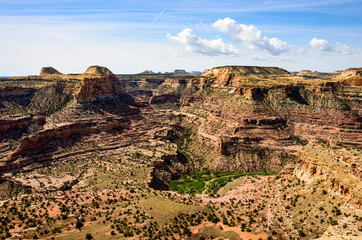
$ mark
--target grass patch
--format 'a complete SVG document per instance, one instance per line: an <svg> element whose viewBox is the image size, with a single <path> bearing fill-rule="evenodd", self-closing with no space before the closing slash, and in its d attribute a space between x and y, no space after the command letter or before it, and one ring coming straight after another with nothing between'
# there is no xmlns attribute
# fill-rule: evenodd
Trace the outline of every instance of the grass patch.
<svg viewBox="0 0 362 240"><path fill-rule="evenodd" d="M80 240L84 240L87 233L91 233L91 234L94 238L92 239L119 239L120 235L116 236L112 236L108 233L112 230L108 224L105 224L100 222L96 222L98 223L94 223L87 225L80 230L72 230L59 234L61 235L55 236L55 240L75 240L79 239Z"/></svg>
<svg viewBox="0 0 362 240"><path fill-rule="evenodd" d="M236 188L242 184L244 180L244 178L242 177L239 178L234 180L228 183L223 187L222 187L215 193L218 194L221 196L225 196L224 195L231 190L235 189Z"/></svg>
<svg viewBox="0 0 362 240"><path fill-rule="evenodd" d="M172 182L170 185L170 186L173 191L177 191L181 193L198 194L202 193L202 190L203 192L205 186L205 182L203 181L193 181L189 182Z"/></svg>
<svg viewBox="0 0 362 240"><path fill-rule="evenodd" d="M151 216L159 223L168 223L179 213L185 213L190 214L194 213L198 211L207 211L206 208L198 206L175 202L175 201L165 198L161 196L155 196L149 195L148 197L139 201L139 206Z"/></svg>
<svg viewBox="0 0 362 240"><path fill-rule="evenodd" d="M209 237L213 239L218 237L222 239L238 240L242 240L236 232L232 231L224 231L219 228L220 227L212 226L209 226L205 227L199 232L203 235L201 236L205 236Z"/></svg>
<svg viewBox="0 0 362 240"><path fill-rule="evenodd" d="M231 175L225 175L227 176L217 178L211 181L208 185L205 192L209 194L213 194L217 193L218 190L223 187L228 183L233 180L243 176L250 176L252 177L257 176L261 176L274 175L277 173L271 172L252 172L248 173L231 173Z"/></svg>
<svg viewBox="0 0 362 240"><path fill-rule="evenodd" d="M220 172L213 170L206 169L208 170L196 171L188 175L184 175L181 180L174 181L170 182L170 186L171 190L176 191L182 194L184 193L193 194L200 194L204 192L208 194L215 194L219 189L223 187L229 182L237 178L244 176L258 176L277 175L273 172L254 172L244 173L224 172Z"/></svg>

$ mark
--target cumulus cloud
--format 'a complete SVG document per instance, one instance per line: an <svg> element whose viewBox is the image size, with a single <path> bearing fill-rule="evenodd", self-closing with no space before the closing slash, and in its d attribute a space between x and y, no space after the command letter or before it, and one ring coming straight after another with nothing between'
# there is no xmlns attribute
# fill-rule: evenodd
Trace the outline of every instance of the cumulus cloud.
<svg viewBox="0 0 362 240"><path fill-rule="evenodd" d="M211 25L219 31L232 37L234 41L239 42L243 44L247 47L252 50L262 50L271 54L272 55L280 55L281 53L289 51L288 43L277 38L269 38L262 35L262 32L252 25L237 24L235 20L228 18L224 19L220 19Z"/></svg>
<svg viewBox="0 0 362 240"><path fill-rule="evenodd" d="M351 54L353 54L355 51L346 45L344 44L340 44L338 42L335 48L335 51L340 54L346 55Z"/></svg>
<svg viewBox="0 0 362 240"><path fill-rule="evenodd" d="M330 44L327 40L323 39L321 39L313 38L309 43L310 46L312 50L319 51L330 52L334 52L345 55L354 53L354 50L347 46L348 45L338 43L338 42L334 45Z"/></svg>
<svg viewBox="0 0 362 240"><path fill-rule="evenodd" d="M323 39L321 39L313 38L309 43L311 49L318 51L333 51L333 47L331 45L327 40Z"/></svg>
<svg viewBox="0 0 362 240"><path fill-rule="evenodd" d="M238 52L232 44L227 44L220 38L213 40L202 39L198 37L193 33L192 29L186 28L181 32L176 35L178 36L172 36L169 34L167 34L168 39L173 42L178 43L185 46L187 52L192 53L196 53L204 55L214 56L219 55L237 55Z"/></svg>

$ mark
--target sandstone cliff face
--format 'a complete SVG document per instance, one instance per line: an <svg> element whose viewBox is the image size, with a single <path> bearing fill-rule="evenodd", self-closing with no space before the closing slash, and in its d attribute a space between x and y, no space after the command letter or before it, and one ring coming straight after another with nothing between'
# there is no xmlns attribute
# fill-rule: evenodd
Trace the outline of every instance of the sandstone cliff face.
<svg viewBox="0 0 362 240"><path fill-rule="evenodd" d="M124 84L130 92L136 96L137 102L131 103L151 111L146 107L172 102L175 106L165 104L163 109L172 110L182 106L173 113L179 125L193 132L193 139L198 143L191 151L197 152L197 146L204 149L198 153L202 155L211 149L213 155L205 162L205 166L221 170L252 171L260 171L265 170L280 171L287 162L293 162L298 150L308 143L326 142L331 146L341 146L362 147L361 115L362 111L360 87L341 84L341 79L310 79L293 76L283 69L266 67L219 67L211 70L200 77L178 79L162 78L125 80ZM100 111L111 117L121 112L107 105L121 106L123 115L137 115L139 110L135 107L129 107L130 101L123 101L122 106L118 100L123 99L125 90L122 84L112 72L105 67L91 66L85 73L78 75L63 75L51 70L44 70L44 76L57 75L64 79L57 82L68 86L55 91L68 94L75 100L67 107L47 120L47 126L64 122L74 123L89 116L88 111L99 119L103 118L95 112ZM103 100L117 100L111 104L107 101L103 101L102 109L93 110L88 104ZM81 135L83 130L79 130Z"/></svg>
<svg viewBox="0 0 362 240"><path fill-rule="evenodd" d="M223 156L218 158L214 165L230 167L235 170L259 170L266 169L278 171L283 167L285 163L292 160L299 149L309 142L325 142L333 146L345 146L362 147L362 135L360 95L361 89L357 87L347 87L338 83L338 80L313 80L289 77L286 71L272 68L263 70L258 68L249 75L244 72L250 68L225 67L211 70L215 74L207 74L209 82L219 83L204 86L205 92L182 98L182 107L175 113L182 118L182 124L193 131L197 136L199 142L214 149L214 151ZM260 73L270 73L270 75L255 75L256 70ZM272 74L283 73L280 77ZM247 78L251 76L253 80Z"/></svg>
<svg viewBox="0 0 362 240"><path fill-rule="evenodd" d="M224 67L218 67L214 68L207 72L202 75L206 75L204 76L212 75L217 78L222 77L229 77L228 75L240 76L242 75L246 76L246 75L250 76L255 75L261 76L270 75L277 75L290 74L289 72L281 68L275 67L269 67L247 66L226 66Z"/></svg>
<svg viewBox="0 0 362 240"><path fill-rule="evenodd" d="M164 161L156 161L152 163L152 167L153 166L147 177L146 183L148 187L159 190L169 190L169 187L157 176L156 172L162 170L165 172L167 172L168 167Z"/></svg>
<svg viewBox="0 0 362 240"><path fill-rule="evenodd" d="M13 159L14 156L20 155L36 151L43 148L43 145L51 139L53 140L57 138L65 138L70 136L74 134L78 134L82 136L96 132L112 130L112 129L121 127L124 128L128 125L126 119L122 118L118 119L110 118L111 119L89 120L83 120L71 123L64 123L54 128L49 128L38 132L29 136L27 136L21 139L18 148L11 154L10 159Z"/></svg>
<svg viewBox="0 0 362 240"><path fill-rule="evenodd" d="M180 97L179 95L171 94L164 94L160 95L152 96L149 101L149 104L162 103L169 101L177 101L181 98Z"/></svg>
<svg viewBox="0 0 362 240"><path fill-rule="evenodd" d="M28 165L33 162L39 162L51 160L54 158L54 154L59 148L64 147L59 145L62 142L71 142L68 144L72 145L74 141L81 141L83 137L87 136L115 131L118 132L129 128L130 121L124 117L107 117L100 119L90 119L76 120L73 122L59 124L51 127L46 125L46 128L35 133L19 139L19 146L0 162L0 173L15 169L19 170L23 167ZM29 122L22 120L16 127L26 127ZM8 126L3 124L2 128Z"/></svg>
<svg viewBox="0 0 362 240"><path fill-rule="evenodd" d="M343 79L342 82L343 83L354 86L362 86L362 68L351 68L346 70L341 73L340 78Z"/></svg>
<svg viewBox="0 0 362 240"><path fill-rule="evenodd" d="M343 83L354 86L362 86L362 77L358 77L356 78L350 78L343 81Z"/></svg>
<svg viewBox="0 0 362 240"><path fill-rule="evenodd" d="M51 67L44 67L42 68L39 76L33 76L29 78L36 80L49 80L58 82L62 82L65 84L73 86L68 89L67 94L72 95L75 100L79 103L93 102L98 100L111 99L119 100L119 95L125 92L123 86L119 80L108 68L99 66L91 66L82 74L74 75L76 74L63 74ZM7 89L7 94L9 94L11 90ZM0 94L2 92L0 89ZM79 82L76 84L74 83Z"/></svg>
<svg viewBox="0 0 362 240"><path fill-rule="evenodd" d="M115 99L119 99L119 94L124 93L124 89L122 85L115 75L111 74L113 75L108 75L90 76L90 78L87 77L81 80L81 81L77 87L80 88L75 92L74 96L77 102L80 103L91 102L99 100L103 100L107 98Z"/></svg>
<svg viewBox="0 0 362 240"><path fill-rule="evenodd" d="M341 77L362 77L362 68L351 68L349 69L348 69L344 71L341 73Z"/></svg>
<svg viewBox="0 0 362 240"><path fill-rule="evenodd" d="M28 126L30 121L31 121L31 117L15 117L11 118L4 118L0 119L0 133L3 133L8 131L12 129L16 129L21 130L27 127Z"/></svg>
<svg viewBox="0 0 362 240"><path fill-rule="evenodd" d="M36 83L33 88L27 88L15 86L0 87L0 133L2 133L0 140L0 173L26 166L34 162L52 160L54 155L58 150L60 142L69 142L70 146L82 141L85 136L93 136L97 134L110 134L109 132L120 132L127 128L130 122L127 115L137 116L139 109L128 104L134 105L134 99L125 93L123 86L117 77L106 67L93 66L87 69L85 73L78 75L65 75L50 67L42 68L40 75L30 81ZM10 115L11 111L1 112L2 104L12 107L20 115ZM15 84L22 83L18 79L14 79ZM14 144L10 142L16 142L17 149L13 148ZM30 79L20 79L25 82Z"/></svg>
<svg viewBox="0 0 362 240"><path fill-rule="evenodd" d="M75 88L75 92L73 93L75 100L79 103L84 103L107 99L108 98L114 99L118 99L120 94L124 93L124 89L118 78L106 67L95 66L90 66L83 74L77 75L67 75L61 74L56 70L50 67L42 68L41 73L39 77L45 79L57 80L61 80L65 81L73 79L80 81Z"/></svg>
<svg viewBox="0 0 362 240"><path fill-rule="evenodd" d="M3 87L0 87L0 97L18 96L23 96L31 94L34 90L34 88L19 87L15 86L7 86Z"/></svg>
<svg viewBox="0 0 362 240"><path fill-rule="evenodd" d="M217 86L222 87L230 86L235 87L241 85L247 80L255 78L263 78L270 77L278 75L279 76L289 76L290 74L289 72L283 69L275 67L267 67L245 66L227 66L225 67L218 67L214 68L207 72L201 75L210 78L214 78L218 81L214 82Z"/></svg>
<svg viewBox="0 0 362 240"><path fill-rule="evenodd" d="M310 78L330 78L336 75L338 75L341 73L326 73L314 71L307 70L303 70L298 73L297 72L297 76L305 77Z"/></svg>
<svg viewBox="0 0 362 240"><path fill-rule="evenodd" d="M19 140L19 145L6 159L6 161L1 163L0 168L0 172L22 167L28 164L30 159L25 157L33 155L39 158L35 161L39 161L48 152L52 152L58 148L57 143L58 139L77 138L97 133L99 134L103 131L109 131L115 129L124 129L129 127L129 122L126 118L122 117L117 119L113 118L108 118L96 120L97 119L80 120L70 123L64 123L52 128L45 129L33 134L26 136ZM49 158L45 158L42 160L49 160ZM18 155L23 157L18 159Z"/></svg>
<svg viewBox="0 0 362 240"><path fill-rule="evenodd" d="M351 151L344 148L331 148L325 145L316 145L310 144L297 152L297 165L294 171L297 177L309 183L320 180L325 181L320 184L326 184L331 191L344 197L352 204L356 207L360 209L362 208L362 174L361 163L362 165L361 151L358 149Z"/></svg>

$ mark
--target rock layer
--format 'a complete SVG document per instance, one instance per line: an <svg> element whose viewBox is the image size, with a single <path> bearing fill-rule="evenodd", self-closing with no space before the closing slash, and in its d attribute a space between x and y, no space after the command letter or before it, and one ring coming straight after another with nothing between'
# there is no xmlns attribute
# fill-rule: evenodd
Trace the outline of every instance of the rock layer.
<svg viewBox="0 0 362 240"><path fill-rule="evenodd" d="M362 68L351 68L346 70L341 73L340 78L344 79L346 79L342 81L343 83L354 86L362 86Z"/></svg>
<svg viewBox="0 0 362 240"><path fill-rule="evenodd" d="M283 69L275 67L267 67L245 66L228 66L224 67L217 67L210 70L201 75L210 78L214 78L218 81L214 82L221 87L231 86L235 87L241 84L241 81L245 78L251 79L254 78L263 78L275 76L289 76L290 74L289 72Z"/></svg>
<svg viewBox="0 0 362 240"><path fill-rule="evenodd" d="M33 88L27 88L15 86L0 87L0 109L2 102L16 111L22 111L22 115L9 115L0 117L0 131L3 135L0 139L0 172L12 170L26 166L34 162L51 160L58 149L61 142L73 145L87 136L112 132L122 131L129 126L130 121L127 116L136 115L140 112L137 108L128 104L135 105L132 97L126 94L120 81L110 70L104 67L92 66L87 69L85 73L78 75L65 75L50 67L42 68L40 75L31 81L36 83ZM16 84L21 83L20 79L14 79ZM22 79L25 83L29 78ZM9 139L16 142L12 144Z"/></svg>
<svg viewBox="0 0 362 240"><path fill-rule="evenodd" d="M80 120L89 117L88 112L94 113L93 104L98 106L96 112L103 112L104 116L97 115L96 119L120 116L137 115L139 109L127 105L142 107L150 116L159 108L166 114L171 114L171 110L178 109L173 114L175 123L172 131L176 134L185 131L190 133L194 144L188 149L194 156L193 160L200 161L200 166L226 171L280 171L286 163L295 161L297 151L308 143L324 142L332 146L362 147L361 112L362 95L360 87L342 84L345 79L311 79L293 76L283 69L270 67L253 67L231 66L214 68L199 77L171 78L167 77L150 79L130 78L123 81L128 91L134 95L136 100L129 101L122 84L114 74L105 67L91 66L85 73L78 75L48 74L60 77L64 83L68 84L65 92L73 97L76 107L69 104L62 113L48 119L47 126L64 122L77 124ZM187 134L181 133L179 137L184 139ZM44 70L45 73L55 72L50 70ZM162 136L163 141L168 138ZM205 157L206 152L211 154Z"/></svg>
<svg viewBox="0 0 362 240"><path fill-rule="evenodd" d="M298 154L297 166L294 171L297 177L309 183L313 181L324 180L328 188L332 191L348 199L348 201L356 207L360 209L362 208L362 171L361 166L362 162L361 153L357 150L353 153L343 148L331 148L324 145L308 145L299 151Z"/></svg>
<svg viewBox="0 0 362 240"><path fill-rule="evenodd" d="M34 88L19 87L15 86L8 86L4 87L0 87L0 97L18 96L23 96L31 94L34 90Z"/></svg>
<svg viewBox="0 0 362 240"><path fill-rule="evenodd" d="M292 160L296 153L301 147L309 142L325 142L333 146L343 146L362 147L361 99L362 101L361 89L357 87L351 88L339 83L337 79L319 80L311 81L303 78L289 76L288 72L277 68L265 69L245 67L225 67L213 69L204 75L209 79L200 82L201 88L207 90L207 94L192 94L183 97L182 107L176 113L182 120L183 125L191 129L197 136L200 143L209 147L222 156L215 159L215 166L223 166L224 170L229 169L248 171L268 169L278 171L282 168L286 159ZM275 73L281 73L278 78Z"/></svg>
<svg viewBox="0 0 362 240"><path fill-rule="evenodd" d="M78 103L82 103L91 102L99 100L110 99L119 99L119 95L124 92L124 88L118 79L113 75L102 75L98 77L85 78L80 82L78 86L79 90L75 92L75 98Z"/></svg>

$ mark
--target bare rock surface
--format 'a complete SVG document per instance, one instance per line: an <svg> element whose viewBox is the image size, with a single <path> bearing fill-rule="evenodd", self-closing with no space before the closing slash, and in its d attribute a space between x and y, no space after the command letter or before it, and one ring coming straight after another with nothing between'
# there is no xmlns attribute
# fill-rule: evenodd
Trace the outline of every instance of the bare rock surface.
<svg viewBox="0 0 362 240"><path fill-rule="evenodd" d="M62 74L59 71L52 67L43 67L40 72L39 76L47 75L58 74Z"/></svg>
<svg viewBox="0 0 362 240"><path fill-rule="evenodd" d="M111 98L118 98L119 94L124 93L124 89L121 83L117 77L108 69L104 67L92 66L87 69L86 72L80 75L81 81L78 86L79 88L75 94L75 99L80 103L95 101L100 99Z"/></svg>

